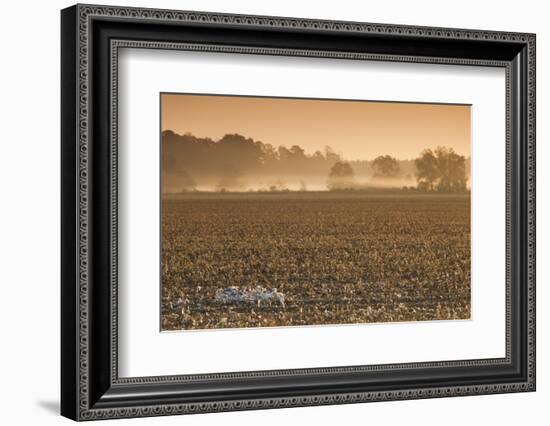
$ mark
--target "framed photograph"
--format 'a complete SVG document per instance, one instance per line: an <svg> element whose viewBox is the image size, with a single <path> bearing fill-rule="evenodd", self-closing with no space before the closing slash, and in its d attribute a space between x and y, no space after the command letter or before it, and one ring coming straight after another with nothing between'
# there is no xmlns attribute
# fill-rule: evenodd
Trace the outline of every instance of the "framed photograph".
<svg viewBox="0 0 550 426"><path fill-rule="evenodd" d="M61 412L73 420L86 420L516 392L535 391L535 38L533 34L84 5L77 5L61 11L62 85L62 343Z"/></svg>

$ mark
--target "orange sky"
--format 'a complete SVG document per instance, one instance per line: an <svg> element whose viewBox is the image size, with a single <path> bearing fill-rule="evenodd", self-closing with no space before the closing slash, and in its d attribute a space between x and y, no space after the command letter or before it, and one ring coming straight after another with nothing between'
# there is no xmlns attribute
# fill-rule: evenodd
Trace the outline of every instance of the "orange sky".
<svg viewBox="0 0 550 426"><path fill-rule="evenodd" d="M348 160L368 160L387 153L400 159L416 158L423 149L440 145L454 148L458 154L470 156L471 125L470 120L471 109L469 105L428 104L361 101L347 101L207 95L161 94L161 108L162 130L171 130L178 134L191 133L198 137L208 137L217 140L227 133L236 133L277 146L282 145L286 146L299 145L308 153L323 149L327 144Z"/></svg>

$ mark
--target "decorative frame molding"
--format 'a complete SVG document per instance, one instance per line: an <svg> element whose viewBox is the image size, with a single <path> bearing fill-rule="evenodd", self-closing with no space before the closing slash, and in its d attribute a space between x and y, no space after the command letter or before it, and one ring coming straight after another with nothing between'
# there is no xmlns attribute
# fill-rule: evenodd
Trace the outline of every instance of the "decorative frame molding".
<svg viewBox="0 0 550 426"><path fill-rule="evenodd" d="M532 34L301 19L83 5L77 5L62 11L62 224L62 415L80 420L315 405L528 391L535 391L535 38ZM507 177L506 248L506 358L496 359L293 370L284 370L206 375L119 378L117 364L117 124L118 49L127 47L208 51L248 54L308 56L345 59L493 66L506 68ZM288 36L281 43L292 44L289 40L311 32L329 37L346 34L352 42L357 37L373 41L371 51L355 51L350 43L349 50L333 42L339 49L247 45L243 43L224 45L205 40L198 43L192 29L222 28L246 41L246 30L271 31ZM433 370L438 377L453 369L463 371L490 367L505 369L508 380L474 380L468 385L439 384L423 388L396 378L395 388L378 389L371 383L362 387L351 383L363 374L386 372L396 377L408 371ZM253 389L236 395L212 390L233 379L248 380L255 386L268 386L269 379L301 380L297 377L311 376L327 384L333 375L350 375L349 391L326 391L296 392L289 383L286 392L273 392L269 397L254 397ZM169 399L163 390L192 385L215 395L207 398L200 394ZM410 46L424 42L424 54L414 56L387 50L387 40ZM167 27L190 29L190 41L177 40ZM159 33L158 41L135 38L140 32ZM124 24L137 23L142 30L126 31ZM442 54L448 46L465 56ZM108 177L99 177L98 164ZM108 254L108 260L102 257L102 250Z"/></svg>

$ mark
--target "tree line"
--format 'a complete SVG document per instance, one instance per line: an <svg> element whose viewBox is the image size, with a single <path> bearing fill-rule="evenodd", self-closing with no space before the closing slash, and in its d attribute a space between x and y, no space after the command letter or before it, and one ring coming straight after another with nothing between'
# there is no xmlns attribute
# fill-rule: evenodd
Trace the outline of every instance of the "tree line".
<svg viewBox="0 0 550 426"><path fill-rule="evenodd" d="M332 165L343 159L328 146L311 154L307 154L299 145L293 145L289 148L282 146L277 147L236 134L227 134L217 141L207 138L199 138L191 134L180 135L168 130L162 133L162 162L163 184L169 187L176 185L184 189L192 189L199 184L222 188L236 188L249 176L300 176L325 175Z"/></svg>
<svg viewBox="0 0 550 426"><path fill-rule="evenodd" d="M421 152L420 156L414 160L416 172L417 189L422 191L453 192L463 192L467 190L466 158L456 153L452 148L438 147L434 150L428 149ZM340 190L357 188L355 181L355 173L349 162L337 161L330 171L327 185L329 190ZM394 157L386 155L376 157L373 162L374 176L389 179L398 177L400 173L399 161Z"/></svg>
<svg viewBox="0 0 550 426"><path fill-rule="evenodd" d="M162 179L164 192L176 192L194 190L199 186L206 186L220 190L241 188L252 181L268 177L278 177L282 180L291 179L301 182L300 188L305 191L307 179L314 177L325 180L328 190L357 189L362 185L358 176L372 180L388 181L406 176L416 180L417 189L424 191L458 192L467 190L467 165L466 158L457 154L450 148L440 147L434 150L424 150L415 161L399 160L389 155L382 155L371 161L346 161L329 146L309 154L297 144L278 147L237 134L227 134L217 141L209 138L199 138L191 134L179 135L169 130L162 132ZM284 183L272 185L272 189L276 190L284 188Z"/></svg>

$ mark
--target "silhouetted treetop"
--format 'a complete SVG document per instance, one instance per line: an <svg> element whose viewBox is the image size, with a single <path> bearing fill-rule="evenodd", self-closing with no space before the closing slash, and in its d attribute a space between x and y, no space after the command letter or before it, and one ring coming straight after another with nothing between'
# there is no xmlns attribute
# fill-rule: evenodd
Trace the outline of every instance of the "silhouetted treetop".
<svg viewBox="0 0 550 426"><path fill-rule="evenodd" d="M424 190L430 191L451 192L459 192L467 190L467 184L466 161L465 157L456 154L452 148L439 147L434 150L429 149L425 150L421 153L420 157L415 160L417 171L418 188Z"/></svg>
<svg viewBox="0 0 550 426"><path fill-rule="evenodd" d="M328 177L327 186L329 190L353 189L354 185L354 172L352 168L349 163L345 162L337 161L331 169Z"/></svg>
<svg viewBox="0 0 550 426"><path fill-rule="evenodd" d="M180 136L169 129L162 133L162 158L163 190L169 192L192 189L198 185L207 185L223 189L239 188L246 176L307 176L311 175L326 176L333 164L341 159L333 150L327 146L324 152L318 151L308 155L303 148L295 144L288 148L284 146L275 147L239 134L227 134L217 141L207 138L199 138L189 133Z"/></svg>
<svg viewBox="0 0 550 426"><path fill-rule="evenodd" d="M399 163L396 158L389 155L381 155L374 159L373 163L374 175L376 177L389 178L393 178L398 176L400 172L400 168Z"/></svg>

